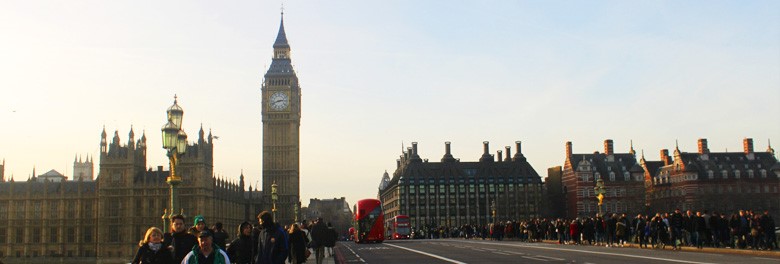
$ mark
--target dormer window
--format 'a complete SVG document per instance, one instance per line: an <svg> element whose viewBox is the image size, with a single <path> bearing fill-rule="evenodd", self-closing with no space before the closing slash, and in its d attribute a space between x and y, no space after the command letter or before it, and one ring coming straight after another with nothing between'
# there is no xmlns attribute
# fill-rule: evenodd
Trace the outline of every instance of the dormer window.
<svg viewBox="0 0 780 264"><path fill-rule="evenodd" d="M708 174L708 178L710 179L714 179L714 172L712 170L708 170L707 172Z"/></svg>
<svg viewBox="0 0 780 264"><path fill-rule="evenodd" d="M624 178L625 181L629 181L630 180L630 176L629 172L625 171L623 174Z"/></svg>
<svg viewBox="0 0 780 264"><path fill-rule="evenodd" d="M609 173L610 181L615 181L615 173L610 171Z"/></svg>
<svg viewBox="0 0 780 264"><path fill-rule="evenodd" d="M764 169L763 168L760 172L761 176L763 177L761 178L766 178L767 176L766 170Z"/></svg>
<svg viewBox="0 0 780 264"><path fill-rule="evenodd" d="M737 171L734 171L735 178L738 179L740 178L741 172L739 170L735 170Z"/></svg>
<svg viewBox="0 0 780 264"><path fill-rule="evenodd" d="M728 179L728 171L726 170L722 170L722 173L723 179Z"/></svg>
<svg viewBox="0 0 780 264"><path fill-rule="evenodd" d="M747 172L748 174L748 178L754 178L754 171L751 169L750 168Z"/></svg>

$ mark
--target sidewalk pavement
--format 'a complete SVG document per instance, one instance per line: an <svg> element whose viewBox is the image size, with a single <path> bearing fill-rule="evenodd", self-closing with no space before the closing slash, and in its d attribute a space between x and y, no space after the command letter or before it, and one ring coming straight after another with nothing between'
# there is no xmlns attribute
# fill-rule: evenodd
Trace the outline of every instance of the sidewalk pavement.
<svg viewBox="0 0 780 264"><path fill-rule="evenodd" d="M700 249L695 247L689 246L682 246L680 251L693 252L713 253L726 254L735 254L746 255L759 256L780 257L780 251L776 250L769 251L765 250L738 249L726 248L719 248L705 247ZM623 247L630 248L639 248L639 244L629 243ZM650 250L664 250L673 251L671 246L667 245L666 249L644 248ZM554 244L558 244L558 240L543 240L544 243ZM594 245L583 245L586 246L596 246Z"/></svg>

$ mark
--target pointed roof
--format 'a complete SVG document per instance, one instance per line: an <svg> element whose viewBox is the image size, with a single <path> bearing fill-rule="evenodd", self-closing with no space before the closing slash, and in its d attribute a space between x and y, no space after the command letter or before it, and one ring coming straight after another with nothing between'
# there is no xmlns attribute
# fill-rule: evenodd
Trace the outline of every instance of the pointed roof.
<svg viewBox="0 0 780 264"><path fill-rule="evenodd" d="M287 40L286 34L284 29L283 18L283 12L282 15L279 29L277 37L275 42L273 46L273 48L288 48L290 47Z"/></svg>

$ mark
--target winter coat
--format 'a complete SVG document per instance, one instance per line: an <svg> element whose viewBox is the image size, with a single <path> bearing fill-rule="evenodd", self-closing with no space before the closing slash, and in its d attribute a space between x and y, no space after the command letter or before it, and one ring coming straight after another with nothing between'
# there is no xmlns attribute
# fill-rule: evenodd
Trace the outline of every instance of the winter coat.
<svg viewBox="0 0 780 264"><path fill-rule="evenodd" d="M304 263L307 258L305 254L308 249L306 246L308 243L308 239L304 231L297 230L292 233L289 233L289 243L290 255L289 257L291 262L294 264Z"/></svg>
<svg viewBox="0 0 780 264"><path fill-rule="evenodd" d="M255 264L283 264L288 257L288 234L278 224L274 224L271 226L256 230L254 236L257 245L254 258Z"/></svg>
<svg viewBox="0 0 780 264"><path fill-rule="evenodd" d="M152 250L147 243L139 247L137 253L133 259L132 264L170 264L174 263L173 257L172 253L168 247L161 245L160 249L156 251Z"/></svg>
<svg viewBox="0 0 780 264"><path fill-rule="evenodd" d="M319 223L314 224L311 229L311 236L314 243L317 247L323 247L326 242L329 238L328 228L323 223L319 222Z"/></svg>
<svg viewBox="0 0 780 264"><path fill-rule="evenodd" d="M228 233L223 230L213 230L213 243L217 245L221 248L226 248L226 244L227 240L229 237Z"/></svg>
<svg viewBox="0 0 780 264"><path fill-rule="evenodd" d="M185 231L182 232L174 233L173 234L169 233L164 234L163 247L172 246L173 254L173 258L175 263L180 263L184 258L198 243L196 237L190 234Z"/></svg>
<svg viewBox="0 0 780 264"><path fill-rule="evenodd" d="M202 263L201 261L205 256L202 255L200 247L196 246L187 254L181 264L212 264L212 263ZM230 260L226 253L220 248L216 244L212 244L213 250L211 254L213 255L213 263L214 264L231 264Z"/></svg>
<svg viewBox="0 0 780 264"><path fill-rule="evenodd" d="M254 252L254 242L251 235L247 236L241 235L240 237L232 241L230 245L227 249L227 253L229 257L233 263L244 264L251 263Z"/></svg>

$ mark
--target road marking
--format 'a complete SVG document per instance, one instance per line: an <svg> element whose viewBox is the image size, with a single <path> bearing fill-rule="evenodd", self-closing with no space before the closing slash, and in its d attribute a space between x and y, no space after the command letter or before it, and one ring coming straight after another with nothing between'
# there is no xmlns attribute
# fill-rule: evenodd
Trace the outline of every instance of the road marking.
<svg viewBox="0 0 780 264"><path fill-rule="evenodd" d="M350 247L352 246L346 246L353 254L354 255L361 261L359 262L365 263L365 261Z"/></svg>
<svg viewBox="0 0 780 264"><path fill-rule="evenodd" d="M656 257L640 256L624 254L616 253L601 252L589 251L573 249L559 248L545 247L524 245L510 244L506 244L486 242L466 241L458 241L464 243L484 244L493 245L500 245L518 247L551 250L576 252L592 254L607 255L618 256L632 258L638 258L656 260L674 262L682 263L701 264L714 264L707 262L701 262L681 260L664 258Z"/></svg>
<svg viewBox="0 0 780 264"><path fill-rule="evenodd" d="M768 258L758 257L754 257L755 259L770 260L778 260L776 259Z"/></svg>
<svg viewBox="0 0 780 264"><path fill-rule="evenodd" d="M535 260L540 261L548 262L549 260L537 258L526 256L520 256L523 258Z"/></svg>
<svg viewBox="0 0 780 264"><path fill-rule="evenodd" d="M565 259L553 257L547 256L537 255L536 257L544 258L549 259L561 261L565 260Z"/></svg>
<svg viewBox="0 0 780 264"><path fill-rule="evenodd" d="M511 255L513 254L506 253L499 251L494 252L492 253L503 255L508 255L506 256Z"/></svg>
<svg viewBox="0 0 780 264"><path fill-rule="evenodd" d="M428 256L435 258L453 263L460 264L467 264L464 262L462 262L454 260L441 256L429 253L416 250L396 245L390 244L386 245L402 249L416 253Z"/></svg>

